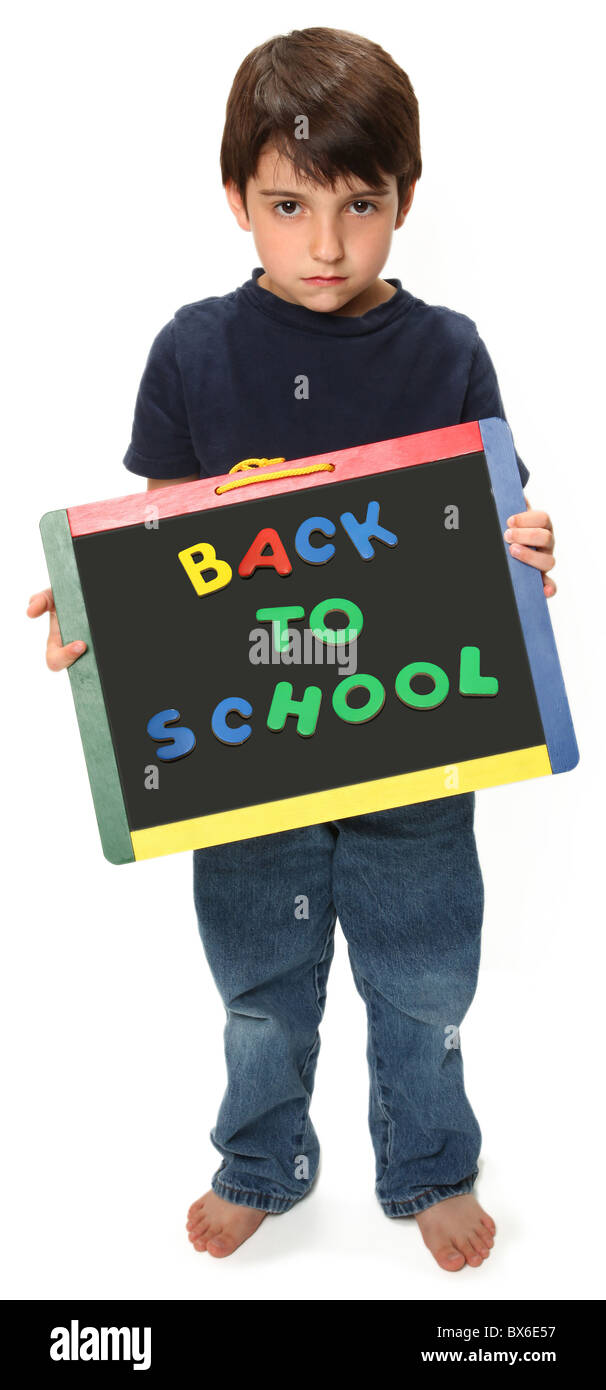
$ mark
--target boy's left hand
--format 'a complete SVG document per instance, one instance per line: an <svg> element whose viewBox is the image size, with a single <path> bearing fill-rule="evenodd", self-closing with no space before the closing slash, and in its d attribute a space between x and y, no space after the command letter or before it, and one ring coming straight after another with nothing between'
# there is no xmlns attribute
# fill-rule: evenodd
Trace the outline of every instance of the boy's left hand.
<svg viewBox="0 0 606 1390"><path fill-rule="evenodd" d="M510 543L511 556L544 572L543 589L546 598L553 597L557 588L555 581L546 577L546 572L552 569L556 562L553 554L555 541L551 520L546 512L531 509L526 498L527 514L515 514L507 519L507 529L504 533L504 539Z"/></svg>

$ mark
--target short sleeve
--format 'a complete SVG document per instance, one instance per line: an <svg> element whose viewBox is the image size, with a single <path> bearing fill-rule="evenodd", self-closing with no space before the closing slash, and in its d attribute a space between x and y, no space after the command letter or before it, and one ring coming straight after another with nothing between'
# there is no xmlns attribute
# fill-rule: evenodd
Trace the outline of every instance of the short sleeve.
<svg viewBox="0 0 606 1390"><path fill-rule="evenodd" d="M461 417L461 423L492 417L507 419L501 397L496 372L483 340L478 336L472 359L469 380ZM527 467L515 450L522 486L525 487L530 475Z"/></svg>
<svg viewBox="0 0 606 1390"><path fill-rule="evenodd" d="M146 363L136 399L130 444L123 459L125 467L135 474L158 479L183 477L200 471L189 426L182 380L176 356L173 319L160 330L153 342Z"/></svg>

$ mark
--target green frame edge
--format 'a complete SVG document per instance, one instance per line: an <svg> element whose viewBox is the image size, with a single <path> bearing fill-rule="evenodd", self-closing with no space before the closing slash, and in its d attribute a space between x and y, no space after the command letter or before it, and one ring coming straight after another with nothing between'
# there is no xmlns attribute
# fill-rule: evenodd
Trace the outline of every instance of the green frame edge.
<svg viewBox="0 0 606 1390"><path fill-rule="evenodd" d="M135 861L122 789L97 663L66 510L58 510L44 514L39 524L63 645L77 639L86 641L88 650L68 668L70 681L99 831L105 858L115 865Z"/></svg>

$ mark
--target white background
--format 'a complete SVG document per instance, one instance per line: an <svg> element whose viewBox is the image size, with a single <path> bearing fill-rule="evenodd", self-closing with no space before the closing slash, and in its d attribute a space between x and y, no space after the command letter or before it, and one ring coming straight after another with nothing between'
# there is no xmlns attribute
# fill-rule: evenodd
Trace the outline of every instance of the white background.
<svg viewBox="0 0 606 1390"><path fill-rule="evenodd" d="M202 3L62 3L21 4L5 22L3 284L5 713L1 748L5 826L2 1004L2 1292L5 1298L343 1300L596 1298L604 1296L603 745L604 326L602 57L596 4L338 4L205 7ZM49 583L37 524L45 511L138 490L139 482L122 467L138 385L152 337L182 303L235 289L259 262L251 236L237 228L220 183L219 150L226 98L245 53L273 34L316 24L354 30L382 44L409 74L420 104L423 169L411 212L382 271L428 302L445 304L474 318L493 358L516 447L530 469L528 500L551 514L555 526L558 594L548 602L582 758L576 771L478 793L476 826L487 897L480 985L461 1032L467 1089L485 1136L477 1194L499 1227L494 1251L481 1268L443 1273L424 1247L416 1223L386 1220L374 1196L374 1164L366 1120L365 1018L338 931L312 1113L324 1153L319 1181L311 1197L283 1217L270 1217L234 1256L223 1261L192 1251L185 1230L187 1208L206 1188L219 1159L208 1138L223 1091L223 1010L199 943L191 889L191 853L115 868L102 855L68 678L48 672L43 658L48 622L25 617L29 596Z"/></svg>

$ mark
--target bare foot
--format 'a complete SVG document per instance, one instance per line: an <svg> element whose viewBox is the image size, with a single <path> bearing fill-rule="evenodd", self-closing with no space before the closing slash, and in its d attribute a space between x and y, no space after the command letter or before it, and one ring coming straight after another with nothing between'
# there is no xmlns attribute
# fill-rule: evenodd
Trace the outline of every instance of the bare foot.
<svg viewBox="0 0 606 1390"><path fill-rule="evenodd" d="M220 1197L211 1190L189 1208L187 1225L188 1237L197 1251L206 1251L216 1257L224 1257L232 1253L249 1237L255 1232L267 1213L247 1206L228 1202Z"/></svg>
<svg viewBox="0 0 606 1390"><path fill-rule="evenodd" d="M495 1222L482 1208L472 1193L451 1197L438 1202L421 1212L415 1214L424 1242L442 1268L449 1271L457 1271L467 1263L477 1267L488 1257L496 1230Z"/></svg>

